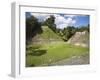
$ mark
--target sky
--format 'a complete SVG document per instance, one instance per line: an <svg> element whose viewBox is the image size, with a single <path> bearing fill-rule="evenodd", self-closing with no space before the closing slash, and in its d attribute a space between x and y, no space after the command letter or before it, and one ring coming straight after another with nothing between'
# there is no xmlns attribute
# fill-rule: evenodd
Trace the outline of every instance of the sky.
<svg viewBox="0 0 100 80"><path fill-rule="evenodd" d="M78 15L70 14L60 14L62 13L57 14L53 14L49 13L51 14L42 13L38 13L26 12L26 18L31 17L29 16L33 16L37 18L39 22L43 22L44 21L50 17L50 15L53 15L55 18L55 23L57 28L62 29L66 28L68 26L72 26L76 27L85 26L89 24L90 16L88 15L82 15L76 14Z"/></svg>

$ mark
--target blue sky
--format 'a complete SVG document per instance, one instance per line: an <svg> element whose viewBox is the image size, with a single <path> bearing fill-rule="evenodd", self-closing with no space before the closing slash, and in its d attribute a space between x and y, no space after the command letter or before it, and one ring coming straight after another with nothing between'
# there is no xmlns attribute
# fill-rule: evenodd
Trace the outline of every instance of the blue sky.
<svg viewBox="0 0 100 80"><path fill-rule="evenodd" d="M55 23L57 27L58 28L62 29L68 26L73 26L78 27L88 25L90 21L88 20L90 20L90 16L88 15L80 15L66 14L53 14L39 13L31 13L27 12L26 15L26 17L34 16L39 20L37 21L41 22L45 21L48 17L49 19L50 15L53 15L55 18Z"/></svg>
<svg viewBox="0 0 100 80"><path fill-rule="evenodd" d="M80 16L78 16L75 18L77 22L73 25L75 26L79 26L86 25L90 23L90 20L89 15L84 16L82 15Z"/></svg>

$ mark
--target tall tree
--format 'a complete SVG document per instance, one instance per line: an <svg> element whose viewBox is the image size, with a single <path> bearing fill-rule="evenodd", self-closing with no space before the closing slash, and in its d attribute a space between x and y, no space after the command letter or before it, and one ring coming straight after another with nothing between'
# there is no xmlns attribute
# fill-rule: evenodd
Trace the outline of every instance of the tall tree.
<svg viewBox="0 0 100 80"><path fill-rule="evenodd" d="M36 35L36 33L40 33L42 30L41 29L41 25L38 21L38 19L33 16L32 16L28 18L26 18L26 39L29 39Z"/></svg>
<svg viewBox="0 0 100 80"><path fill-rule="evenodd" d="M50 28L54 31L56 31L56 29L55 18L52 14L50 17L46 19L46 21L42 24L48 26Z"/></svg>
<svg viewBox="0 0 100 80"><path fill-rule="evenodd" d="M64 33L63 37L66 41L67 40L75 34L76 30L77 29L73 26L68 26L68 27L63 29L63 35Z"/></svg>

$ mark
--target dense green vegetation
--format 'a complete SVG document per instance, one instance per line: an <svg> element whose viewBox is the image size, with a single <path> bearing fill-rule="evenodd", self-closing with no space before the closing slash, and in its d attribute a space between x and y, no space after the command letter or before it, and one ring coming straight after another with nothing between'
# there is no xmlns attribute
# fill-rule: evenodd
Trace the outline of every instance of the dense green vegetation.
<svg viewBox="0 0 100 80"><path fill-rule="evenodd" d="M37 34L36 37L44 39L49 39L47 40L51 39L62 40L60 37L61 36L59 36L53 32L50 28L47 27L49 26L42 26L42 32L43 30L42 34Z"/></svg>
<svg viewBox="0 0 100 80"><path fill-rule="evenodd" d="M33 38L31 37L33 37L37 34L43 33L42 32L42 30L41 25L38 21L34 16L32 16L26 19L26 42L29 42L27 41Z"/></svg>
<svg viewBox="0 0 100 80"><path fill-rule="evenodd" d="M69 45L71 44L67 44L64 42L60 42L62 43L54 43L50 44L38 45L31 45L27 46L27 50L26 55L27 56L26 59L26 66L43 66L43 65L45 66L50 65L53 61L53 63L63 59L68 58L72 56L76 56L88 54L88 48L83 47L79 46Z"/></svg>
<svg viewBox="0 0 100 80"><path fill-rule="evenodd" d="M26 66L32 67L35 66L45 66L50 65L50 64L61 60L64 59L74 56L78 56L82 55L89 54L89 48L85 47L77 46L65 43L67 42L65 41L68 41L76 32L80 32L87 31L89 32L89 25L85 26L76 27L72 26L67 26L66 28L62 29L56 28L56 24L54 23L55 21L55 17L51 15L50 18L47 19L43 22L39 22L38 19L33 16L26 18ZM43 42L40 44L36 44L28 43L35 39L36 40L41 40L43 39L45 43L44 45ZM50 43L49 43L44 40L51 41L49 40L54 40L54 42ZM84 38L88 40L87 37L90 35L85 35ZM82 38L83 40L83 37Z"/></svg>

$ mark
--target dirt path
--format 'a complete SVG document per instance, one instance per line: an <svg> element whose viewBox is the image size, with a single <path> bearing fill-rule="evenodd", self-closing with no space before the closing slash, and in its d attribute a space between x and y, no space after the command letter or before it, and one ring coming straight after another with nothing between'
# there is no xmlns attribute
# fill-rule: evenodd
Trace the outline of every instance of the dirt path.
<svg viewBox="0 0 100 80"><path fill-rule="evenodd" d="M89 64L89 55L85 55L83 56L74 56L70 58L59 61L55 63L50 64L50 66L57 65L76 65Z"/></svg>

